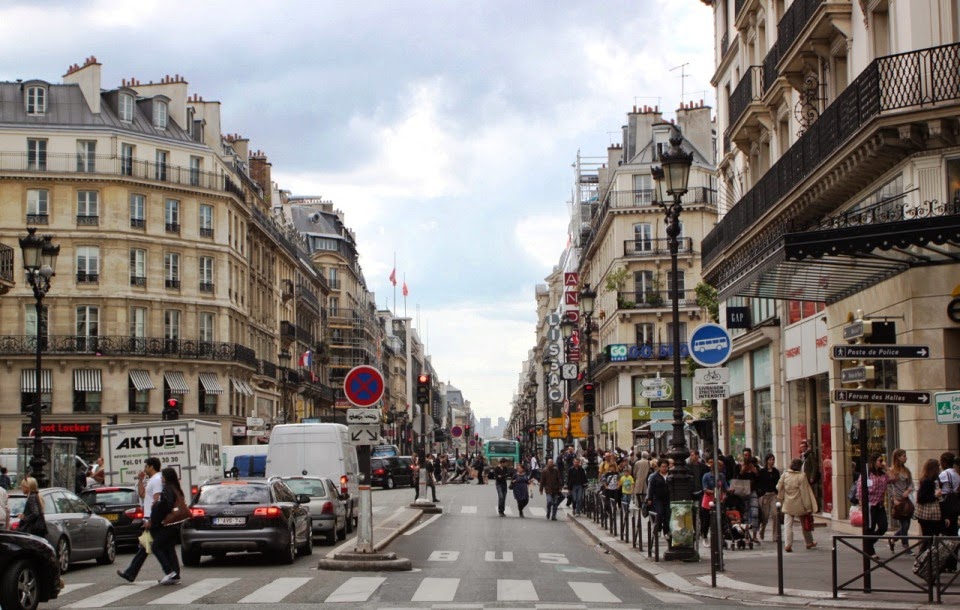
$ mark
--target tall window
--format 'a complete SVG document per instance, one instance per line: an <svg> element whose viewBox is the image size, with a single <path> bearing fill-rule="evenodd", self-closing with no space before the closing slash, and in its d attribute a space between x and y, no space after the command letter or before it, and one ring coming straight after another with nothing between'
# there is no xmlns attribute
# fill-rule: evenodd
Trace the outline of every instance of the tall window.
<svg viewBox="0 0 960 610"><path fill-rule="evenodd" d="M328 270L328 276L330 287L333 289L339 289L340 286L338 272L338 268L334 267L330 267Z"/></svg>
<svg viewBox="0 0 960 610"><path fill-rule="evenodd" d="M200 204L199 210L200 237L213 237L214 233L213 220L213 206L208 204Z"/></svg>
<svg viewBox="0 0 960 610"><path fill-rule="evenodd" d="M175 341L180 339L181 333L181 314L179 310L164 310L164 338L167 340Z"/></svg>
<svg viewBox="0 0 960 610"><path fill-rule="evenodd" d="M337 316L339 308L339 297L329 297L328 303L329 315L332 316Z"/></svg>
<svg viewBox="0 0 960 610"><path fill-rule="evenodd" d="M130 144L121 144L121 152L120 156L121 166L121 174L127 176L133 176L133 168L135 153L135 147Z"/></svg>
<svg viewBox="0 0 960 610"><path fill-rule="evenodd" d="M634 197L636 206L644 206L651 205L653 198L652 177L648 174L643 175L634 175Z"/></svg>
<svg viewBox="0 0 960 610"><path fill-rule="evenodd" d="M131 286L146 287L146 257L147 251L144 249L134 248L130 250L130 282Z"/></svg>
<svg viewBox="0 0 960 610"><path fill-rule="evenodd" d="M122 122L133 122L134 110L134 100L133 95L121 93L119 97L119 117Z"/></svg>
<svg viewBox="0 0 960 610"><path fill-rule="evenodd" d="M39 86L32 86L27 88L26 95L26 111L28 115L41 115L45 114L46 108L46 88Z"/></svg>
<svg viewBox="0 0 960 610"><path fill-rule="evenodd" d="M48 224L49 212L49 192L45 189L27 189L27 225L44 224Z"/></svg>
<svg viewBox="0 0 960 610"><path fill-rule="evenodd" d="M38 324L36 306L32 304L26 307L25 312L25 333L28 338L36 339L38 334ZM42 347L46 349L47 344L49 312L47 306L43 305L41 310L39 328L39 335L42 343ZM33 350L37 344L28 342L28 346Z"/></svg>
<svg viewBox="0 0 960 610"><path fill-rule="evenodd" d="M146 337L147 321L147 309L142 307L130 307L130 323L129 332L131 337L138 338L142 338Z"/></svg>
<svg viewBox="0 0 960 610"><path fill-rule="evenodd" d="M681 322L679 325L680 335L680 342L683 343L687 341L687 327L685 322ZM673 323L669 322L667 325L667 338L670 343L673 339Z"/></svg>
<svg viewBox="0 0 960 610"><path fill-rule="evenodd" d="M203 342L214 342L214 314L210 312L200 312L199 317L199 340Z"/></svg>
<svg viewBox="0 0 960 610"><path fill-rule="evenodd" d="M635 325L635 332L636 338L635 343L638 345L652 345L655 341L655 323L639 323Z"/></svg>
<svg viewBox="0 0 960 610"><path fill-rule="evenodd" d="M96 351L96 339L99 335L99 308L96 306L85 305L76 307L76 334L77 346L79 351Z"/></svg>
<svg viewBox="0 0 960 610"><path fill-rule="evenodd" d="M634 271L635 302L638 304L643 303L649 303L650 299L659 296L656 286L654 272L651 270Z"/></svg>
<svg viewBox="0 0 960 610"><path fill-rule="evenodd" d="M136 228L145 228L145 196L140 194L130 194L130 226Z"/></svg>
<svg viewBox="0 0 960 610"><path fill-rule="evenodd" d="M77 172L84 172L88 173L96 171L96 141L77 140Z"/></svg>
<svg viewBox="0 0 960 610"><path fill-rule="evenodd" d="M653 251L653 234L652 225L649 223L636 223L634 226L634 248L636 253L649 252Z"/></svg>
<svg viewBox="0 0 960 610"><path fill-rule="evenodd" d="M178 253L168 252L164 256L165 282L165 288L180 289L180 256Z"/></svg>
<svg viewBox="0 0 960 610"><path fill-rule="evenodd" d="M180 233L180 201L173 199L166 199L165 204L165 231L173 233Z"/></svg>
<svg viewBox="0 0 960 610"><path fill-rule="evenodd" d="M158 150L156 152L155 180L166 181L167 179L167 166L169 155L168 151Z"/></svg>
<svg viewBox="0 0 960 610"><path fill-rule="evenodd" d="M202 169L202 157L192 156L190 158L190 182L191 186L200 186L200 176Z"/></svg>
<svg viewBox="0 0 960 610"><path fill-rule="evenodd" d="M39 171L45 171L47 168L47 139L41 139L29 138L27 141L27 154L28 170Z"/></svg>
<svg viewBox="0 0 960 610"><path fill-rule="evenodd" d="M199 291L207 293L212 293L214 290L214 257L202 256L199 259Z"/></svg>
<svg viewBox="0 0 960 610"><path fill-rule="evenodd" d="M77 225L99 225L99 195L98 191L78 191L77 196Z"/></svg>
<svg viewBox="0 0 960 610"><path fill-rule="evenodd" d="M685 272L682 270L678 270L677 281L677 292L678 300L681 305L685 305L688 298L685 287ZM667 271L666 274L667 280L666 293L668 296L671 303L672 303L673 290L673 276L671 271Z"/></svg>
<svg viewBox="0 0 960 610"><path fill-rule="evenodd" d="M166 129L168 121L168 109L167 104L154 99L153 108L153 123L155 128L162 129Z"/></svg>
<svg viewBox="0 0 960 610"><path fill-rule="evenodd" d="M99 246L80 246L76 248L77 272L77 284L87 284L98 283L99 277Z"/></svg>

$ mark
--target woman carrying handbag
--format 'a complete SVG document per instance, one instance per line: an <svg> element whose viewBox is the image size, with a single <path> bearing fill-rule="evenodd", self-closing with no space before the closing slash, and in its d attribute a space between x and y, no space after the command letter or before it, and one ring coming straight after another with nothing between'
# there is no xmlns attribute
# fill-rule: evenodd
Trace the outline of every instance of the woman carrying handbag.
<svg viewBox="0 0 960 610"><path fill-rule="evenodd" d="M153 504L150 519L150 530L153 536L152 551L160 562L165 575L158 582L165 585L180 584L180 567L175 548L180 524L190 516L176 471L168 466L161 471L163 486L159 500Z"/></svg>
<svg viewBox="0 0 960 610"><path fill-rule="evenodd" d="M897 529L893 536L888 541L891 552L895 551L895 542L899 538L906 554L912 555L907 538L911 521L915 508L910 496L915 490L911 471L906 465L906 451L902 449L896 449L892 456L892 466L888 475L890 480L888 486L891 509L891 517L897 524Z"/></svg>

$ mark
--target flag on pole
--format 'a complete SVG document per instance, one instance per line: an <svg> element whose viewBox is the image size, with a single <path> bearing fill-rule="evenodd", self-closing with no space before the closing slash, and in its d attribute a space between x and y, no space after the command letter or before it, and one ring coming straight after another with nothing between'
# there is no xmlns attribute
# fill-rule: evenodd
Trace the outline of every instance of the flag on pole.
<svg viewBox="0 0 960 610"><path fill-rule="evenodd" d="M312 364L312 351L308 350L301 355L298 361L298 366L302 368L311 368Z"/></svg>
<svg viewBox="0 0 960 610"><path fill-rule="evenodd" d="M402 293L404 297L407 297L409 292L408 293L408 288L406 283L404 280L402 288Z"/></svg>
<svg viewBox="0 0 960 610"><path fill-rule="evenodd" d="M389 277L389 279L393 286L397 286L396 272L396 268L395 266Z"/></svg>

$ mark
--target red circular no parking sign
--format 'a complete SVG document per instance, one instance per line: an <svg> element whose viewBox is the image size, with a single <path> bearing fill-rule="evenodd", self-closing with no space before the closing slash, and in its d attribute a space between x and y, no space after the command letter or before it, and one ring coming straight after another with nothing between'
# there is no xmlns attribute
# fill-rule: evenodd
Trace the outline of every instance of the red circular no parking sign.
<svg viewBox="0 0 960 610"><path fill-rule="evenodd" d="M376 405L384 395L384 381L382 373L376 368L365 365L360 365L350 370L344 379L344 393L349 402L358 407L368 407Z"/></svg>

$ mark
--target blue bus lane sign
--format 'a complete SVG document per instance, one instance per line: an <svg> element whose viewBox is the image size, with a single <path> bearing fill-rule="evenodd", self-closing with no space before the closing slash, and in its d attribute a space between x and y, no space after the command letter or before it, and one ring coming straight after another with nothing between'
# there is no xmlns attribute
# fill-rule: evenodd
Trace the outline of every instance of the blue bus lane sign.
<svg viewBox="0 0 960 610"><path fill-rule="evenodd" d="M730 356L732 349L732 340L727 330L721 326L713 323L705 323L698 326L691 335L689 341L689 354L699 365L707 367L716 367L722 365Z"/></svg>

